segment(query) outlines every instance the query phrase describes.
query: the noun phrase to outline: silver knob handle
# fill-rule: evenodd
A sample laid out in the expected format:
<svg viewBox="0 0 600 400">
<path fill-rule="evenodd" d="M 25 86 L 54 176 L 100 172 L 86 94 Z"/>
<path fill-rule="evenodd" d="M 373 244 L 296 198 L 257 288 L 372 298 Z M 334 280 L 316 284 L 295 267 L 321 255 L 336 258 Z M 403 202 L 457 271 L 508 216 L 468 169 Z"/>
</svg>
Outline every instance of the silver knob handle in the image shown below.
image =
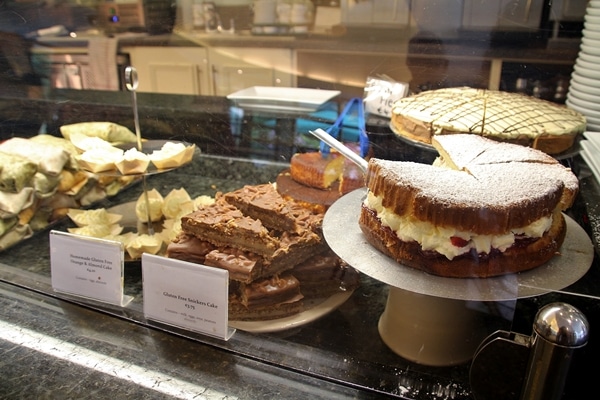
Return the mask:
<svg viewBox="0 0 600 400">
<path fill-rule="evenodd" d="M 589 325 L 587 319 L 579 310 L 572 306 L 564 303 L 551 303 L 539 310 L 533 328 L 534 332 L 532 339 L 527 373 L 521 396 L 522 400 L 559 400 L 562 396 L 565 383 L 574 350 L 587 344 L 589 332 Z"/>
</svg>

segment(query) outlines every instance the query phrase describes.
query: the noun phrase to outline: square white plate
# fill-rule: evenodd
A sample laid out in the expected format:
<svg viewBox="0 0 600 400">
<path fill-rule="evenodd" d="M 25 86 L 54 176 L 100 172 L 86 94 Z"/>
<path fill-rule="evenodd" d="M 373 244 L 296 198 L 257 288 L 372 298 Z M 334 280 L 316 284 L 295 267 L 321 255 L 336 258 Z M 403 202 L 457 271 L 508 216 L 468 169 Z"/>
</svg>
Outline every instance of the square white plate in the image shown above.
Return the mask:
<svg viewBox="0 0 600 400">
<path fill-rule="evenodd" d="M 316 111 L 324 104 L 340 94 L 342 92 L 335 90 L 326 90 L 302 88 L 255 86 L 238 91 L 227 96 L 235 105 L 241 108 L 254 109 L 266 111 L 282 112 L 286 111 L 297 112 L 312 112 Z"/>
</svg>

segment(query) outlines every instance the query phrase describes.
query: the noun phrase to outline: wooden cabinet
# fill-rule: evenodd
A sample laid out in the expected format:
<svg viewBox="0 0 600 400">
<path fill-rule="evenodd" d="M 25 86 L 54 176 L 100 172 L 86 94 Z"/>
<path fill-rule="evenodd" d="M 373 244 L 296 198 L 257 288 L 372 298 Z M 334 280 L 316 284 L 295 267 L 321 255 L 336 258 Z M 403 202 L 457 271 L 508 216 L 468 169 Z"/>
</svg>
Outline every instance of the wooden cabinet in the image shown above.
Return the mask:
<svg viewBox="0 0 600 400">
<path fill-rule="evenodd" d="M 292 50 L 277 48 L 219 47 L 210 48 L 200 47 L 129 47 L 122 50 L 130 55 L 131 64 L 138 70 L 139 84 L 138 91 L 172 94 L 203 95 L 225 96 L 238 90 L 253 86 L 273 86 L 292 87 L 296 85 L 294 56 Z"/>
<path fill-rule="evenodd" d="M 210 67 L 212 90 L 212 95 L 224 96 L 242 89 L 253 86 L 271 86 L 292 87 L 296 86 L 295 61 L 295 55 L 291 49 L 277 48 L 220 47 L 209 48 L 208 55 Z"/>
<path fill-rule="evenodd" d="M 129 53 L 132 66 L 138 71 L 139 83 L 138 91 L 171 94 L 204 95 L 212 95 L 212 87 L 209 83 L 209 66 L 206 48 L 201 47 L 159 47 L 130 47 L 122 50 Z"/>
</svg>

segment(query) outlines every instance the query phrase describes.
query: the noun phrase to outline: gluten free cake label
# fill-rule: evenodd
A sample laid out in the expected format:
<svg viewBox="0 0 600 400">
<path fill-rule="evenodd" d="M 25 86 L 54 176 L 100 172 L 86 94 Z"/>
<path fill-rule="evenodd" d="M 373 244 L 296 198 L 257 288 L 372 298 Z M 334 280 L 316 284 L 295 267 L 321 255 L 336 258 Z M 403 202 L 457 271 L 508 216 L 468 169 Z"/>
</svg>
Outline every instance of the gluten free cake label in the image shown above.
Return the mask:
<svg viewBox="0 0 600 400">
<path fill-rule="evenodd" d="M 51 230 L 50 235 L 51 280 L 52 286 L 55 291 L 91 299 L 102 302 L 123 306 L 130 302 L 132 298 L 123 294 L 124 254 L 123 245 L 119 242 L 100 239 Z"/>
<path fill-rule="evenodd" d="M 234 331 L 228 328 L 228 297 L 229 271 L 145 253 L 142 257 L 144 312 L 146 318 L 178 327 L 228 340 Z"/>
</svg>

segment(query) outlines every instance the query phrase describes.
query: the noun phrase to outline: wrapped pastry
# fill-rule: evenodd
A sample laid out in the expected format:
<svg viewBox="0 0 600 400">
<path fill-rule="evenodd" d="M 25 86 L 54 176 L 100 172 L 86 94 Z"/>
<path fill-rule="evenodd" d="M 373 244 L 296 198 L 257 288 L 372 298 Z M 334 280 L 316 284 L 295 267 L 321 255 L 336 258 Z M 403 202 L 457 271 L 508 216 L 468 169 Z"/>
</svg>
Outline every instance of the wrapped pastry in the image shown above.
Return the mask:
<svg viewBox="0 0 600 400">
<path fill-rule="evenodd" d="M 166 142 L 161 148 L 160 150 L 155 150 L 149 155 L 150 159 L 157 169 L 165 169 L 178 167 L 192 160 L 195 149 L 195 145 L 187 146 L 180 142 L 176 143 L 172 142 Z"/>
<path fill-rule="evenodd" d="M 70 141 L 80 154 L 81 153 L 91 150 L 100 149 L 108 149 L 114 147 L 111 143 L 105 140 L 98 137 L 94 137 L 85 135 L 80 133 L 73 133 L 70 138 Z"/>
<path fill-rule="evenodd" d="M 140 258 L 143 253 L 156 254 L 161 250 L 163 243 L 159 235 L 151 235 L 143 234 L 139 235 L 126 245 L 125 249 L 129 255 L 132 259 L 136 259 Z"/>
<path fill-rule="evenodd" d="M 67 228 L 70 233 L 98 238 L 102 238 L 106 237 L 110 235 L 118 235 L 123 231 L 123 227 L 117 224 L 111 225 L 89 225 L 81 227 L 71 228 Z"/>
<path fill-rule="evenodd" d="M 86 151 L 77 158 L 81 167 L 87 170 L 95 173 L 116 170 L 116 163 L 122 160 L 123 156 L 123 150 L 113 147 L 108 148 L 97 148 Z"/>
<path fill-rule="evenodd" d="M 30 186 L 33 178 L 37 171 L 37 165 L 26 158 L 15 154 L 7 153 L 0 151 L 0 190 L 5 192 L 18 193 L 24 188 Z"/>
<path fill-rule="evenodd" d="M 36 164 L 40 172 L 48 175 L 57 176 L 63 169 L 70 159 L 70 154 L 62 148 L 57 146 L 43 144 L 24 138 L 14 137 L 5 141 L 0 144 L 0 151 L 23 157 Z"/>
<path fill-rule="evenodd" d="M 24 209 L 32 205 L 34 200 L 34 189 L 28 186 L 17 193 L 12 193 L 0 191 L 0 217 L 3 218 L 15 216 Z"/>
<path fill-rule="evenodd" d="M 132 148 L 126 151 L 125 151 L 121 160 L 117 161 L 116 164 L 117 169 L 124 175 L 136 174 L 140 174 L 144 173 L 147 169 L 150 162 L 149 156 L 139 151 L 135 148 Z"/>
<path fill-rule="evenodd" d="M 132 131 L 125 127 L 111 122 L 81 122 L 83 123 L 78 123 L 60 126 L 61 133 L 65 138 L 70 140 L 71 135 L 79 133 L 87 136 L 100 138 L 113 144 L 118 143 L 133 143 L 137 141 L 137 137 Z"/>
<path fill-rule="evenodd" d="M 75 209 L 69 209 L 68 214 L 69 218 L 79 227 L 91 225 L 112 225 L 118 223 L 122 219 L 122 215 L 110 213 L 104 208 L 87 210 Z"/>
<path fill-rule="evenodd" d="M 146 202 L 146 197 L 144 193 L 142 193 L 136 202 L 135 208 L 135 212 L 138 220 L 145 223 L 150 217 L 150 221 L 155 222 L 159 221 L 163 218 L 162 207 L 164 200 L 163 196 L 155 189 L 152 189 L 147 192 L 149 207 L 149 211 Z"/>
<path fill-rule="evenodd" d="M 33 235 L 33 231 L 29 225 L 19 225 L 17 224 L 0 237 L 0 252 L 8 248 L 22 240 L 29 238 Z"/>
<path fill-rule="evenodd" d="M 75 156 L 78 152 L 74 145 L 70 141 L 63 138 L 54 136 L 47 134 L 40 134 L 30 138 L 29 140 L 43 145 L 50 145 L 62 148 L 64 150 L 69 154 L 69 159 L 65 167 L 69 169 L 77 169 L 78 165 Z"/>
<path fill-rule="evenodd" d="M 12 218 L 0 219 L 0 237 L 2 236 L 11 229 L 15 226 L 18 220 L 16 217 L 10 217 Z"/>
<path fill-rule="evenodd" d="M 36 192 L 39 197 L 47 197 L 53 195 L 57 190 L 58 185 L 59 181 L 61 175 L 52 176 L 37 172 L 34 176 L 32 184 Z"/>
<path fill-rule="evenodd" d="M 180 215 L 182 209 L 188 213 L 194 211 L 194 205 L 191 198 L 187 192 L 184 188 L 171 190 L 164 199 L 162 207 L 162 212 L 165 218 L 175 218 L 179 213 Z"/>
</svg>

